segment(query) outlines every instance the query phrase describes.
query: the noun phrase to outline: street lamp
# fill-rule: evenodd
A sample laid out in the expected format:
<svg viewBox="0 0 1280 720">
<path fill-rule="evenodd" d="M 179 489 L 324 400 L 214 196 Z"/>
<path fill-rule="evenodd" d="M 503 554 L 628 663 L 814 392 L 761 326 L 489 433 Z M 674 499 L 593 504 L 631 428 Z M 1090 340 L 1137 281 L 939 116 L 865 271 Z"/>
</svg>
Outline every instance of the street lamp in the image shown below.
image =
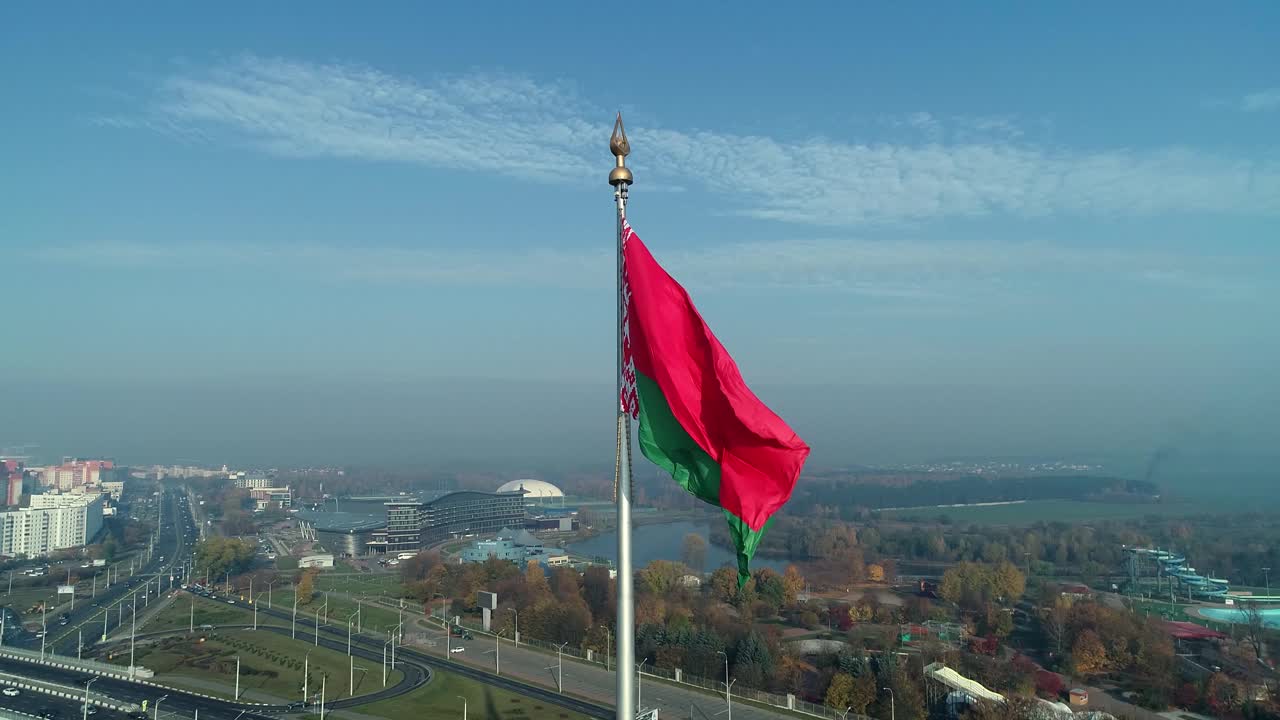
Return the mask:
<svg viewBox="0 0 1280 720">
<path fill-rule="evenodd" d="M 240 656 L 238 655 L 234 657 L 236 661 L 235 684 L 233 699 L 237 701 L 239 700 L 239 684 L 241 660 Z"/>
<path fill-rule="evenodd" d="M 518 630 L 518 611 L 514 608 L 509 608 L 507 609 L 513 613 L 514 621 L 514 638 L 513 640 L 514 646 L 518 648 L 519 633 Z"/>
<path fill-rule="evenodd" d="M 565 642 L 557 647 L 558 675 L 558 690 L 562 695 L 563 691 L 563 675 L 562 652 L 563 648 L 567 646 L 568 642 Z"/>
<path fill-rule="evenodd" d="M 1260 569 L 1264 572 L 1264 576 L 1266 585 L 1266 593 L 1269 597 L 1270 593 L 1269 582 L 1269 575 L 1270 567 L 1264 567 Z"/>
<path fill-rule="evenodd" d="M 467 699 L 462 696 L 456 696 L 463 701 L 464 709 L 463 713 L 462 720 L 467 720 Z"/>
<path fill-rule="evenodd" d="M 736 680 L 731 681 L 729 675 L 730 670 L 729 663 L 729 659 L 727 653 L 723 651 L 717 651 L 717 653 L 725 657 L 725 679 L 724 683 L 726 688 L 727 720 L 732 720 L 731 690 L 731 686 Z"/>
<path fill-rule="evenodd" d="M 304 656 L 304 675 L 302 687 L 302 695 L 304 704 L 304 708 L 307 699 L 307 695 L 309 680 L 309 657 L 311 650 L 307 650 Z"/>
<path fill-rule="evenodd" d="M 293 606 L 291 626 L 291 638 L 296 639 L 296 622 L 298 599 L 295 591 Z"/>
<path fill-rule="evenodd" d="M 889 687 L 883 687 L 882 689 L 887 691 L 890 693 L 891 701 L 891 720 L 895 720 L 896 718 L 895 697 L 893 689 Z"/>
<path fill-rule="evenodd" d="M 100 677 L 93 677 L 86 681 L 82 715 L 83 720 L 87 720 L 88 714 L 89 693 L 89 689 L 92 683 L 96 681 Z"/>
<path fill-rule="evenodd" d="M 272 609 L 272 586 L 281 578 L 277 577 L 269 582 L 267 591 L 268 597 L 268 610 Z"/>
<path fill-rule="evenodd" d="M 606 631 L 606 671 L 610 671 L 611 643 L 611 632 L 608 626 L 603 626 L 599 626 Z"/>
<path fill-rule="evenodd" d="M 351 655 L 352 637 L 352 631 L 355 619 L 358 613 L 352 613 L 348 621 L 348 629 L 347 652 L 349 656 Z"/>
<path fill-rule="evenodd" d="M 158 720 L 158 713 L 160 704 L 163 700 L 167 698 L 167 694 L 159 698 L 156 702 L 154 708 L 154 714 L 153 716 L 154 720 Z"/>
</svg>

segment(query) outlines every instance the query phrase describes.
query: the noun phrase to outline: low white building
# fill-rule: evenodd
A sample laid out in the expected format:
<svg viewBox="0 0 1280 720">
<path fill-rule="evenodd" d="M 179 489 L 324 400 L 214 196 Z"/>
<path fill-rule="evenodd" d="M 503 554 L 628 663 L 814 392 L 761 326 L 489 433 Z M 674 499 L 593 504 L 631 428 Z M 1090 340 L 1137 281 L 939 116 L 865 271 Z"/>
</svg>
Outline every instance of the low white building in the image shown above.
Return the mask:
<svg viewBox="0 0 1280 720">
<path fill-rule="evenodd" d="M 299 562 L 299 568 L 330 568 L 334 567 L 334 554 L 316 554 L 300 557 Z"/>
<path fill-rule="evenodd" d="M 0 556 L 38 556 L 57 550 L 87 545 L 100 531 L 103 523 L 104 496 L 100 494 L 65 494 L 61 495 L 33 495 L 31 507 L 0 512 Z"/>
</svg>

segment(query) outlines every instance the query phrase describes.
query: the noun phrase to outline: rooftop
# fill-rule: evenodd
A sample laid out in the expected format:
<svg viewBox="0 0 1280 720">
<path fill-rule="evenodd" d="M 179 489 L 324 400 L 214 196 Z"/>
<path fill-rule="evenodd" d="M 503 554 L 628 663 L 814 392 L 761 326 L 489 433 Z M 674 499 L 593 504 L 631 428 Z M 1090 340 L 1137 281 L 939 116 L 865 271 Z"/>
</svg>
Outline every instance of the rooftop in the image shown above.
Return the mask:
<svg viewBox="0 0 1280 720">
<path fill-rule="evenodd" d="M 372 514 L 348 512 L 330 512 L 302 510 L 297 513 L 297 517 L 311 524 L 319 531 L 342 532 L 354 532 L 377 529 L 386 526 L 385 513 Z"/>
</svg>

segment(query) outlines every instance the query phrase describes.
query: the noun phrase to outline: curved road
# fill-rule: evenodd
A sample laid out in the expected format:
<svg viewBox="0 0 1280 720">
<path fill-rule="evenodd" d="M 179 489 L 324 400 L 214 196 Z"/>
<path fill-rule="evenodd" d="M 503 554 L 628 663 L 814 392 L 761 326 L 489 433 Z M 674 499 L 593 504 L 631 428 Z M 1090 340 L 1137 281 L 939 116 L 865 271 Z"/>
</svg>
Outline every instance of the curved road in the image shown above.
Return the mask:
<svg viewBox="0 0 1280 720">
<path fill-rule="evenodd" d="M 326 699 L 325 706 L 329 709 L 339 709 L 357 706 L 391 698 L 410 692 L 431 680 L 431 670 L 421 664 L 396 662 L 403 675 L 398 684 L 376 691 L 342 699 Z M 363 659 L 381 663 L 382 659 L 380 652 L 376 654 L 358 645 L 353 638 L 352 654 Z M 322 633 L 319 646 L 345 654 L 346 650 L 345 642 L 325 637 Z M 187 635 L 185 630 L 167 630 L 137 635 L 137 639 Z M 277 626 L 267 626 L 259 624 L 258 631 L 269 631 L 284 635 L 290 634 L 290 629 Z M 215 629 L 253 630 L 253 625 L 219 625 Z M 269 706 L 260 708 L 260 712 L 274 712 L 286 710 L 288 706 Z M 301 633 L 299 639 L 303 642 L 316 639 L 314 633 Z M 334 690 L 334 698 L 342 695 L 340 683 Z M 112 645 L 128 647 L 127 642 Z"/>
</svg>

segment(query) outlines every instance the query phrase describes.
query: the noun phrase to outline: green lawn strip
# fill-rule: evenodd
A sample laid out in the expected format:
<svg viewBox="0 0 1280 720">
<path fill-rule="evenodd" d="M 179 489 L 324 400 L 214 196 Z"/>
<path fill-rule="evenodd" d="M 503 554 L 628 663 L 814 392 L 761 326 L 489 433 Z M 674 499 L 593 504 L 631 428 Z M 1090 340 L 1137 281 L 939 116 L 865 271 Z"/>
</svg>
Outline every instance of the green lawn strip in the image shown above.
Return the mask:
<svg viewBox="0 0 1280 720">
<path fill-rule="evenodd" d="M 184 593 L 180 595 L 160 613 L 147 622 L 140 632 L 147 633 L 176 629 L 187 629 L 191 621 L 192 600 L 194 599 L 194 623 L 197 629 L 202 625 L 223 626 L 237 624 L 252 624 L 253 618 L 252 608 L 238 601 L 234 606 L 222 600 L 214 600 Z M 259 625 L 288 626 L 289 621 L 271 617 L 264 613 L 259 613 Z M 265 598 L 261 608 L 266 608 Z"/>
<path fill-rule="evenodd" d="M 367 635 L 383 632 L 399 623 L 399 614 L 397 610 L 364 603 L 361 610 L 361 628 Z M 327 618 L 330 626 L 345 627 L 352 614 L 356 612 L 358 602 L 354 599 L 337 595 L 329 595 Z M 314 626 L 315 613 L 320 612 L 324 604 L 326 596 L 317 591 L 309 604 L 298 606 L 298 622 L 300 626 L 304 621 Z M 292 613 L 294 597 L 292 587 L 281 590 L 277 589 L 273 596 L 273 602 L 276 608 Z M 406 600 L 406 623 L 412 609 Z"/>
<path fill-rule="evenodd" d="M 236 655 L 241 658 L 240 686 L 242 691 L 258 690 L 279 698 L 300 699 L 304 668 L 308 671 L 312 692 L 318 692 L 321 676 L 327 676 L 327 699 L 337 700 L 348 696 L 348 659 L 344 653 L 317 646 L 269 631 L 245 629 L 222 630 L 214 629 L 187 635 L 172 636 L 137 646 L 136 663 L 155 671 L 157 681 L 162 683 L 169 677 L 191 678 L 226 686 L 221 694 L 211 688 L 209 692 L 229 697 L 235 683 Z M 356 695 L 382 690 L 381 668 L 378 661 L 357 658 L 356 669 Z M 107 661 L 127 666 L 129 659 L 127 646 L 117 646 Z M 387 682 L 388 687 L 400 681 L 401 674 L 398 670 L 389 672 Z"/>
<path fill-rule="evenodd" d="M 585 720 L 586 716 L 540 700 L 531 699 L 448 672 L 436 671 L 430 683 L 407 694 L 356 708 L 358 713 L 396 720 L 407 718 L 437 718 L 462 717 L 463 703 L 459 696 L 467 698 L 468 720 Z"/>
<path fill-rule="evenodd" d="M 399 597 L 402 591 L 403 585 L 398 574 L 379 574 L 331 576 L 321 574 L 316 581 L 317 590 L 330 590 L 356 594 L 365 593 L 369 595 L 381 595 L 389 597 Z"/>
</svg>

